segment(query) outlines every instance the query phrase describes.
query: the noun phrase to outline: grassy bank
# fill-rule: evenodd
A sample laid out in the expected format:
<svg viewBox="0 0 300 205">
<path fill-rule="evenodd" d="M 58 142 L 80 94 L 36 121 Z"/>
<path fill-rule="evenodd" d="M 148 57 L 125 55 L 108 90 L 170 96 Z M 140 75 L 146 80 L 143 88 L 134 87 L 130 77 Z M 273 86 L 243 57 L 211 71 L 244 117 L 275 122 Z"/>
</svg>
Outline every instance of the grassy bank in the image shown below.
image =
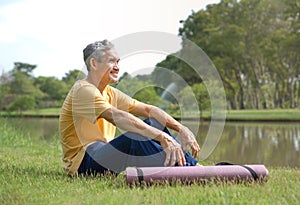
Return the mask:
<svg viewBox="0 0 300 205">
<path fill-rule="evenodd" d="M 49 108 L 45 109 L 39 109 L 23 111 L 22 112 L 18 111 L 8 112 L 4 111 L 0 112 L 0 116 L 5 116 L 12 117 L 16 116 L 17 117 L 21 116 L 38 117 L 58 117 L 60 113 L 61 108 Z"/>
<path fill-rule="evenodd" d="M 232 120 L 243 121 L 250 120 L 259 121 L 257 120 L 264 121 L 300 121 L 300 110 L 298 109 L 277 109 L 275 110 L 231 110 L 227 111 L 227 114 L 226 119 L 228 120 Z"/>
<path fill-rule="evenodd" d="M 268 167 L 270 174 L 270 178 L 268 182 L 264 184 L 220 184 L 198 185 L 165 185 L 146 187 L 136 187 L 130 188 L 126 186 L 125 180 L 125 176 L 122 174 L 115 178 L 110 177 L 94 178 L 90 177 L 84 178 L 71 178 L 65 175 L 61 166 L 61 151 L 59 142 L 56 137 L 48 141 L 36 139 L 32 139 L 14 128 L 7 126 L 4 121 L 0 119 L 0 142 L 1 146 L 0 153 L 0 204 L 113 204 L 297 204 L 300 197 L 300 193 L 297 187 L 300 187 L 300 170 L 288 168 L 276 168 Z M 213 164 L 213 162 L 203 162 L 207 164 Z"/>
<path fill-rule="evenodd" d="M 230 110 L 226 111 L 226 120 L 231 121 L 300 121 L 300 109 L 274 109 L 272 110 Z M 47 109 L 43 109 L 24 111 L 22 113 L 18 112 L 13 112 L 9 113 L 5 112 L 0 112 L 0 116 L 8 116 L 6 115 L 14 116 L 18 116 L 41 117 L 58 117 L 60 112 L 60 108 L 51 108 Z M 209 111 L 203 111 L 203 119 L 208 120 L 212 117 Z M 188 118 L 197 118 L 200 116 L 195 116 L 195 114 L 191 112 L 188 116 Z M 179 116 L 173 116 L 176 118 L 182 118 Z"/>
<path fill-rule="evenodd" d="M 226 113 L 226 120 L 229 121 L 300 121 L 300 110 L 298 109 L 272 109 L 268 110 L 227 110 Z M 209 120 L 211 117 L 211 113 L 207 111 L 202 112 L 203 119 Z"/>
</svg>

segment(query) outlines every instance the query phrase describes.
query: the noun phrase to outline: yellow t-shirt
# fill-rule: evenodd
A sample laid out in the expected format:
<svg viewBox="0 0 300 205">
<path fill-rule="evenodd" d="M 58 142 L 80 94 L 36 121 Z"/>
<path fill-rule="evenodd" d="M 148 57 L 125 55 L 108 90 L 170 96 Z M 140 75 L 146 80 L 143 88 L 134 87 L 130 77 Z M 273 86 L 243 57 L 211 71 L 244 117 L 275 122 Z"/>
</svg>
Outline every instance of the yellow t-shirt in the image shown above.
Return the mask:
<svg viewBox="0 0 300 205">
<path fill-rule="evenodd" d="M 94 142 L 99 141 L 108 142 L 113 139 L 115 135 L 116 127 L 111 123 L 102 118 L 98 118 L 104 111 L 112 107 L 112 106 L 122 110 L 130 112 L 135 108 L 137 101 L 115 88 L 108 85 L 102 93 L 92 84 L 84 80 L 79 80 L 74 85 L 68 94 L 63 104 L 60 116 L 60 132 L 63 156 L 64 169 L 70 174 L 76 174 L 84 156 L 86 147 Z"/>
</svg>

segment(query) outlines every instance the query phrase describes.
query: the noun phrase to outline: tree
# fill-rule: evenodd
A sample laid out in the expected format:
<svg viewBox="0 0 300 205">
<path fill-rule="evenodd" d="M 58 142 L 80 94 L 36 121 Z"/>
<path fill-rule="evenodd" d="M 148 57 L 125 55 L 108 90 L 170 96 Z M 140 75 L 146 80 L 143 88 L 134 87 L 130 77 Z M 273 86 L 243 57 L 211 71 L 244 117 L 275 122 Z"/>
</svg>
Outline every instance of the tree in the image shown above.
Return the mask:
<svg viewBox="0 0 300 205">
<path fill-rule="evenodd" d="M 13 69 L 10 73 L 10 77 L 11 75 L 9 84 L 10 88 L 10 92 L 19 95 L 28 94 L 32 94 L 33 96 L 36 92 L 36 89 L 33 83 L 34 79 L 31 73 L 36 66 L 24 63 L 17 62 L 19 63 L 15 63 L 15 65 Z"/>
<path fill-rule="evenodd" d="M 195 83 L 200 83 L 202 80 L 194 69 L 181 59 L 180 58 L 181 53 L 180 52 L 168 56 L 165 60 L 157 64 L 152 74 L 153 80 L 155 82 L 165 87 L 171 83 L 177 83 L 181 88 L 180 84 L 181 84 L 176 75 L 180 76 L 184 81 L 190 85 L 194 84 Z M 173 72 L 174 74 L 170 73 L 169 71 Z"/>
<path fill-rule="evenodd" d="M 277 106 L 284 107 L 289 101 L 289 107 L 293 108 L 297 105 L 296 99 L 300 100 L 300 96 L 299 71 L 299 27 L 299 11 L 300 3 L 293 0 L 286 0 L 282 1 L 278 0 L 222 0 L 219 4 L 209 5 L 207 9 L 192 13 L 185 21 L 181 21 L 183 26 L 179 30 L 179 34 L 182 38 L 184 44 L 184 39 L 188 39 L 194 42 L 202 48 L 214 62 L 220 74 L 225 86 L 227 97 L 232 109 L 257 108 L 255 109 L 267 108 Z M 271 92 L 275 87 L 275 95 L 266 94 Z"/>
<path fill-rule="evenodd" d="M 9 87 L 8 99 L 9 98 L 11 102 L 8 106 L 10 110 L 21 110 L 32 108 L 36 105 L 37 101 L 41 98 L 43 94 L 39 89 L 35 87 L 34 82 L 34 77 L 32 76 L 32 72 L 36 67 L 36 65 L 27 64 L 27 63 L 16 62 L 14 67 L 13 70 L 8 73 L 8 80 L 5 85 Z M 23 106 L 22 104 L 22 99 L 24 104 Z M 17 109 L 18 105 L 20 107 Z M 34 103 L 31 102 L 34 101 Z"/>
<path fill-rule="evenodd" d="M 0 77 L 0 109 L 3 110 L 7 109 L 8 105 L 13 101 L 14 97 L 14 95 L 11 95 L 10 92 L 10 88 L 9 84 L 10 80 L 10 75 L 8 73 L 2 72 L 2 75 Z"/>
<path fill-rule="evenodd" d="M 61 106 L 61 105 L 69 90 L 67 85 L 64 81 L 60 80 L 55 77 L 46 77 L 42 76 L 35 79 L 34 85 L 44 93 L 43 98 L 44 103 L 39 105 L 39 106 L 54 107 Z"/>
<path fill-rule="evenodd" d="M 36 65 L 34 65 L 26 63 L 19 62 L 15 62 L 14 65 L 14 69 L 12 70 L 16 70 L 21 72 L 27 75 L 27 76 L 31 76 L 32 75 L 32 71 L 38 66 Z"/>
<path fill-rule="evenodd" d="M 160 107 L 164 105 L 164 101 L 159 97 L 155 91 L 155 84 L 154 86 L 151 82 L 147 82 L 141 81 L 136 77 L 132 77 L 127 73 L 122 76 L 122 77 L 119 82 L 116 86 L 117 88 L 130 96 L 142 102 L 148 103 L 149 104 L 156 105 Z"/>
<path fill-rule="evenodd" d="M 36 103 L 35 100 L 34 96 L 28 95 L 18 95 L 15 100 L 9 105 L 8 110 L 11 111 L 17 111 L 22 112 L 24 110 L 29 110 L 35 108 Z"/>
<path fill-rule="evenodd" d="M 82 71 L 75 69 L 76 70 L 72 70 L 65 74 L 65 77 L 62 78 L 62 81 L 66 83 L 67 87 L 70 89 L 77 80 L 82 79 L 86 76 L 85 75 Z"/>
</svg>

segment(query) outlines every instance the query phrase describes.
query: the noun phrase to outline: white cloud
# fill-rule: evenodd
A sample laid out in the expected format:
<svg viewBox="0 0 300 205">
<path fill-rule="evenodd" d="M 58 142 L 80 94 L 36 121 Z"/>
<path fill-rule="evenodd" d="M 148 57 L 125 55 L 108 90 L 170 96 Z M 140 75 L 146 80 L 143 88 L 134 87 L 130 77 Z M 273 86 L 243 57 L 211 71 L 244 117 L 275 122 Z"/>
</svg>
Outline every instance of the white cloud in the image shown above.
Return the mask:
<svg viewBox="0 0 300 205">
<path fill-rule="evenodd" d="M 37 64 L 38 68 L 35 71 L 35 75 L 54 76 L 61 77 L 70 70 L 75 69 L 81 69 L 83 65 L 82 56 L 82 50 L 88 43 L 106 38 L 112 40 L 127 34 L 142 31 L 158 31 L 171 33 L 177 35 L 180 24 L 178 20 L 185 20 L 192 10 L 198 11 L 207 4 L 212 3 L 218 3 L 219 0 L 198 1 L 194 0 L 151 0 L 146 1 L 140 0 L 129 0 L 125 1 L 109 0 L 105 1 L 93 0 L 76 1 L 74 0 L 24 0 L 16 3 L 8 4 L 0 8 L 0 68 L 7 70 L 12 68 L 13 61 L 23 61 L 27 63 Z M 145 67 L 141 61 L 134 66 Z M 153 65 L 156 63 L 154 57 L 150 57 L 151 61 Z M 162 55 L 156 59 L 162 59 Z M 150 64 L 151 63 L 146 63 L 146 67 Z"/>
</svg>

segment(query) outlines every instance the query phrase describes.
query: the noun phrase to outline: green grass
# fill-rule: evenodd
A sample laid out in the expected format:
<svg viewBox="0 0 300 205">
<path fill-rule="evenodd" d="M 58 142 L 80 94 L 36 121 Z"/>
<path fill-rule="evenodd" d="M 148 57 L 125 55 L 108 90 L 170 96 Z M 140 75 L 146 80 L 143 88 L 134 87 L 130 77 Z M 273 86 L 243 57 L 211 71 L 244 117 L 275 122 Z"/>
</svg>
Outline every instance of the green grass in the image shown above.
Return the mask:
<svg viewBox="0 0 300 205">
<path fill-rule="evenodd" d="M 227 110 L 226 113 L 226 120 L 229 121 L 300 121 L 300 110 L 298 109 L 280 109 L 260 110 L 256 110 L 252 109 L 254 110 Z M 207 120 L 211 118 L 211 112 L 209 111 L 203 111 L 202 114 L 202 118 Z M 186 115 L 192 118 L 198 117 L 193 113 L 191 112 Z M 218 118 L 218 114 L 216 114 L 217 119 Z"/>
<path fill-rule="evenodd" d="M 229 120 L 270 120 L 270 121 L 274 120 L 291 121 L 296 120 L 300 120 L 300 110 L 298 109 L 277 109 L 273 110 L 231 110 L 227 111 L 227 114 L 226 119 Z"/>
<path fill-rule="evenodd" d="M 41 109 L 29 110 L 20 112 L 18 111 L 8 112 L 4 111 L 0 112 L 0 116 L 18 116 L 24 115 L 31 116 L 58 116 L 60 113 L 61 108 L 44 108 L 46 109 Z"/>
<path fill-rule="evenodd" d="M 268 167 L 270 174 L 270 178 L 267 183 L 259 184 L 254 183 L 248 184 L 216 184 L 212 183 L 205 185 L 182 185 L 178 184 L 170 185 L 157 185 L 146 187 L 127 187 L 124 174 L 122 174 L 117 177 L 108 176 L 104 177 L 70 177 L 66 175 L 62 169 L 61 158 L 61 148 L 56 135 L 51 141 L 47 141 L 36 139 L 32 139 L 14 128 L 7 126 L 4 120 L 0 120 L 0 143 L 1 147 L 0 152 L 0 204 L 100 204 L 295 204 L 299 203 L 300 195 L 299 189 L 300 185 L 300 169 Z M 208 164 L 213 162 L 204 162 Z"/>
<path fill-rule="evenodd" d="M 300 121 L 300 109 L 273 109 L 269 110 L 228 110 L 226 113 L 226 119 L 228 120 L 245 121 Z M 54 116 L 58 117 L 61 109 L 59 108 L 50 108 L 46 109 L 39 109 L 20 112 L 13 112 L 9 113 L 5 112 L 0 112 L 0 116 L 9 114 L 12 116 L 26 115 L 27 116 Z M 209 111 L 203 111 L 203 115 L 202 115 L 204 119 L 210 119 L 211 115 Z M 188 115 L 184 117 L 188 117 L 195 118 L 200 116 L 193 116 L 196 114 L 193 112 L 188 113 L 187 111 Z M 175 118 L 179 118 L 181 117 L 175 116 Z"/>
</svg>

